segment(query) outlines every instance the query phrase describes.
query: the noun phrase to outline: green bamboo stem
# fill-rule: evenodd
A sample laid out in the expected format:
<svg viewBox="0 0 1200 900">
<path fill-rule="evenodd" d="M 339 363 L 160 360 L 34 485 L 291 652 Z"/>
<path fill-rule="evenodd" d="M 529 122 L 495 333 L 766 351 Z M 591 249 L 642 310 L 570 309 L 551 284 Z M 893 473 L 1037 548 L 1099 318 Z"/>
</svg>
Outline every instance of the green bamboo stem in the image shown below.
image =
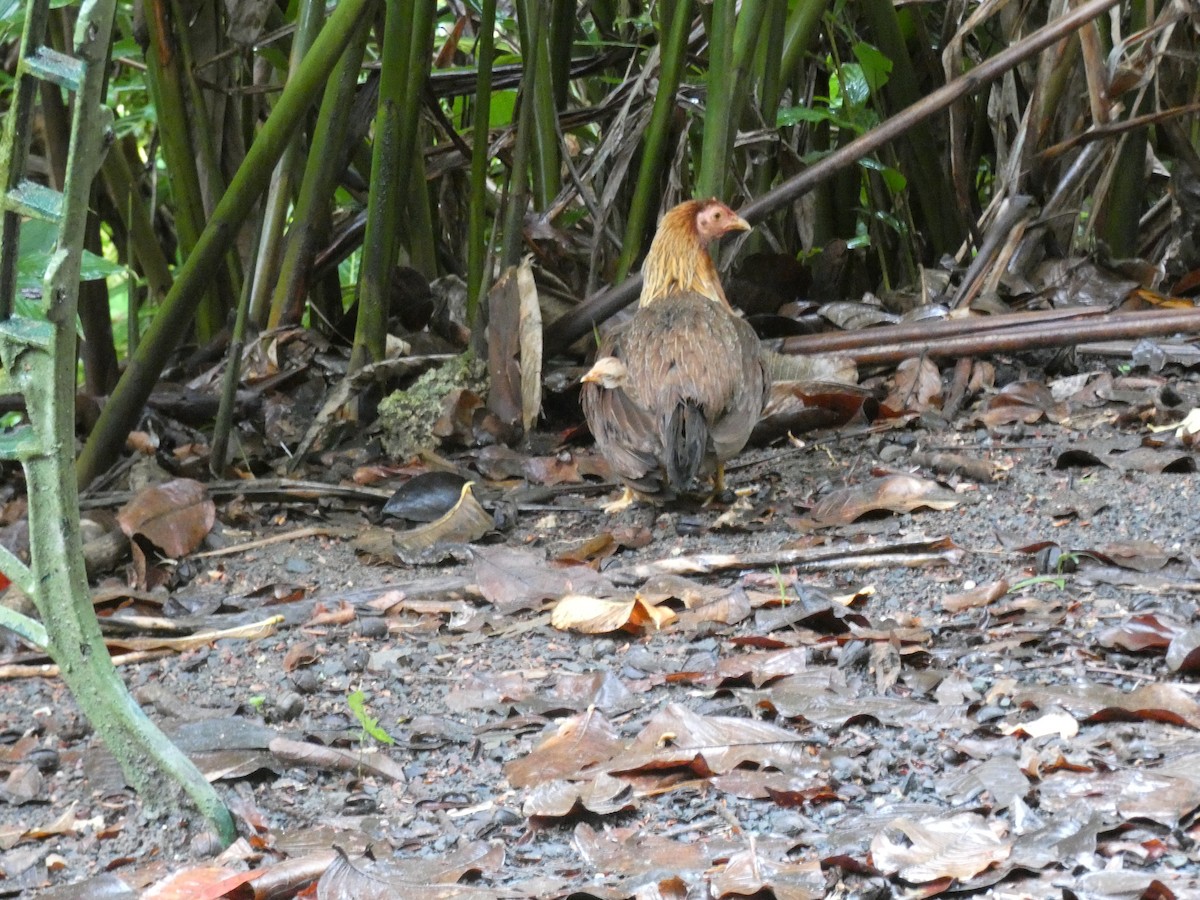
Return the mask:
<svg viewBox="0 0 1200 900">
<path fill-rule="evenodd" d="M 183 87 L 189 112 L 187 121 L 191 132 L 191 144 L 198 156 L 197 170 L 200 180 L 206 222 L 209 212 L 227 188 L 215 140 L 220 128 L 219 116 L 207 103 L 194 75 L 196 67 L 190 45 L 197 32 L 206 27 L 215 28 L 211 10 L 200 16 L 199 23 L 175 30 Z M 239 294 L 242 277 L 239 257 L 234 253 L 225 256 L 215 274 L 217 287 L 203 299 L 196 316 L 196 334 L 202 343 L 210 340 L 225 327 L 227 314 L 231 306 L 229 299 Z M 180 0 L 170 0 L 173 23 L 188 22 L 188 15 Z"/>
<path fill-rule="evenodd" d="M 676 96 L 682 74 L 692 13 L 692 0 L 674 0 L 669 22 L 663 21 L 660 39 L 661 59 L 658 90 L 653 104 L 626 226 L 620 257 L 617 264 L 617 281 L 625 278 L 639 256 L 647 238 L 647 231 L 661 201 L 660 183 L 670 149 L 670 121 L 675 110 Z"/>
<path fill-rule="evenodd" d="M 479 30 L 476 46 L 477 82 L 474 107 L 473 139 L 470 178 L 469 222 L 468 226 L 467 305 L 469 323 L 474 323 L 478 312 L 485 272 L 488 216 L 486 211 L 488 166 L 490 161 L 489 134 L 492 69 L 494 54 L 496 0 L 482 0 Z"/>
<path fill-rule="evenodd" d="M 696 195 L 704 197 L 723 195 L 728 163 L 728 151 L 736 125 L 732 120 L 735 86 L 733 82 L 733 51 L 737 19 L 735 0 L 714 0 L 711 9 L 711 25 L 709 31 L 709 53 L 703 139 L 700 154 L 700 165 L 696 186 Z"/>
<path fill-rule="evenodd" d="M 560 185 L 560 165 L 557 126 L 557 109 L 555 103 L 550 54 L 547 38 L 550 28 L 546 26 L 549 18 L 548 0 L 516 0 L 520 27 L 522 56 L 526 66 L 541 74 L 538 78 L 522 80 L 523 103 L 532 103 L 532 193 L 534 208 L 540 211 L 548 209 L 558 192 Z"/>
<path fill-rule="evenodd" d="M 151 40 L 147 58 L 148 85 L 155 107 L 162 153 L 171 176 L 170 180 L 175 207 L 175 215 L 182 256 L 186 258 L 192 251 L 205 224 L 206 219 L 195 156 L 191 143 L 182 73 L 176 37 L 171 28 L 170 0 L 151 0 L 146 9 L 146 25 Z"/>
<path fill-rule="evenodd" d="M 100 173 L 112 202 L 125 227 L 133 254 L 140 266 L 152 294 L 157 301 L 166 295 L 173 281 L 168 261 L 162 251 L 148 208 L 136 186 L 123 143 L 119 141 L 106 156 Z"/>
<path fill-rule="evenodd" d="M 341 0 L 293 79 L 289 81 L 219 203 L 194 249 L 177 274 L 176 281 L 114 391 L 82 451 L 76 467 L 80 484 L 88 484 L 116 460 L 128 433 L 133 429 L 166 361 L 178 343 L 202 295 L 211 282 L 211 273 L 231 246 L 239 228 L 267 186 L 270 173 L 295 129 L 299 127 L 309 106 L 320 93 L 370 0 Z"/>
<path fill-rule="evenodd" d="M 239 384 L 242 358 L 250 315 L 252 280 L 247 278 L 243 282 L 233 326 L 217 414 L 215 418 L 209 464 L 210 472 L 217 478 L 225 477 L 229 459 L 228 453 L 230 436 L 232 432 L 237 390 Z M 253 268 L 256 262 L 255 256 L 261 243 L 257 240 L 251 244 L 251 257 L 246 263 Z M 259 231 L 263 227 L 260 220 Z"/>
<path fill-rule="evenodd" d="M 936 153 L 929 152 L 929 148 L 940 146 L 927 123 L 918 123 L 899 143 L 905 175 L 909 180 L 919 227 L 928 240 L 934 258 L 957 249 L 963 239 L 965 228 L 960 210 L 954 199 L 953 187 L 946 175 L 947 166 Z M 892 108 L 899 109 L 916 103 L 925 93 L 921 88 L 891 0 L 860 0 L 857 6 L 870 26 L 877 48 L 892 62 L 893 68 L 885 92 Z"/>
<path fill-rule="evenodd" d="M 401 192 L 401 168 L 408 158 L 400 155 L 403 126 L 402 122 L 408 66 L 414 35 L 413 20 L 416 8 L 424 0 L 393 0 L 387 3 L 381 41 L 381 73 L 373 142 L 367 220 L 359 282 L 358 311 L 350 364 L 351 372 L 384 357 L 389 285 L 396 254 Z"/>
<path fill-rule="evenodd" d="M 552 78 L 554 107 L 559 111 L 565 109 L 568 98 L 569 76 L 577 13 L 575 0 L 551 0 L 549 46 L 550 69 Z"/>
<path fill-rule="evenodd" d="M 402 199 L 409 194 L 405 180 L 414 176 L 413 157 L 419 150 L 418 138 L 421 103 L 427 74 L 435 11 L 434 0 L 400 0 L 387 6 L 378 114 L 373 148 L 367 227 L 365 237 L 355 338 L 350 361 L 350 372 L 384 358 L 390 277 L 396 261 L 397 231 Z"/>
<path fill-rule="evenodd" d="M 330 216 L 329 208 L 345 155 L 339 146 L 347 134 L 352 103 L 376 2 L 370 0 L 369 9 L 346 48 L 324 93 L 284 249 L 271 299 L 268 323 L 271 329 L 283 324 L 297 324 L 301 321 L 305 298 L 308 292 L 311 265 L 320 237 L 327 229 Z"/>
<path fill-rule="evenodd" d="M 533 146 L 535 140 L 534 89 L 538 76 L 538 54 L 524 54 L 524 66 L 518 98 L 519 104 L 518 119 L 512 166 L 507 193 L 507 204 L 500 263 L 502 268 L 517 264 L 523 241 L 523 222 L 526 209 L 529 180 L 529 165 L 534 153 Z M 533 47 L 540 39 L 542 28 L 542 17 L 534 17 L 532 24 L 532 34 L 528 42 Z"/>
<path fill-rule="evenodd" d="M 115 384 L 119 373 L 119 365 L 114 339 L 107 281 L 102 278 L 80 282 L 77 309 L 77 316 L 83 339 L 77 350 L 84 372 L 84 387 L 90 396 L 106 396 Z M 99 255 L 103 253 L 99 216 L 89 212 L 85 226 L 83 249 Z M 93 185 L 91 196 L 93 209 L 98 186 Z"/>
<path fill-rule="evenodd" d="M 754 59 L 755 77 L 760 89 L 759 123 L 773 129 L 777 120 L 777 115 L 784 91 L 790 79 L 789 74 L 782 70 L 781 63 L 789 11 L 784 4 L 771 4 L 762 25 L 762 36 Z M 767 153 L 754 168 L 750 188 L 751 196 L 758 196 L 768 191 L 777 174 L 780 153 Z M 769 245 L 765 229 L 756 229 L 749 236 L 743 250 L 748 253 L 766 250 Z"/>
<path fill-rule="evenodd" d="M 185 259 L 192 253 L 207 220 L 188 112 L 189 107 L 178 30 L 173 23 L 172 0 L 151 0 L 147 5 L 146 25 L 150 36 L 150 48 L 147 56 L 149 89 L 155 105 L 162 153 L 169 172 L 181 257 Z M 214 333 L 219 326 L 215 320 L 217 282 L 210 276 L 206 294 L 198 308 L 205 311 L 196 329 L 202 333 Z"/>
<path fill-rule="evenodd" d="M 257 265 L 253 268 L 250 316 L 260 326 L 266 322 L 273 305 L 270 301 L 274 289 L 280 282 L 280 270 L 284 249 L 284 236 L 295 184 L 303 169 L 301 135 L 293 136 L 276 168 L 265 206 L 265 215 L 257 250 Z M 289 72 L 295 71 L 315 39 L 324 20 L 325 5 L 323 0 L 301 0 L 297 25 L 289 57 Z"/>
<path fill-rule="evenodd" d="M 437 10 L 436 0 L 417 0 L 412 21 L 413 38 L 410 45 L 401 124 L 402 128 L 397 149 L 401 163 L 407 166 L 402 175 L 401 194 L 408 197 L 409 227 L 402 231 L 414 265 L 431 279 L 437 276 L 436 253 L 434 247 L 432 219 L 429 208 L 424 169 L 423 146 L 421 139 L 421 113 L 426 95 Z"/>
<path fill-rule="evenodd" d="M 732 83 L 733 87 L 728 114 L 729 127 L 724 148 L 722 172 L 728 173 L 732 169 L 734 144 L 737 136 L 738 124 L 744 118 L 746 107 L 754 86 L 758 86 L 758 95 L 762 96 L 762 86 L 754 76 L 754 62 L 759 49 L 767 42 L 767 36 L 762 33 L 768 6 L 773 5 L 764 0 L 743 0 L 738 16 L 734 35 Z M 728 200 L 732 200 L 723 189 L 719 195 Z M 747 124 L 752 128 L 758 127 L 758 120 Z"/>
<path fill-rule="evenodd" d="M 415 148 L 411 161 L 409 176 L 405 181 L 405 207 L 408 213 L 406 234 L 408 239 L 409 265 L 430 280 L 437 278 L 438 270 L 434 225 L 429 199 L 429 192 L 424 155 L 419 148 Z"/>
<path fill-rule="evenodd" d="M 799 0 L 789 12 L 782 53 L 781 70 L 785 78 L 790 78 L 798 70 L 800 57 L 809 49 L 822 21 L 829 4 L 829 0 Z"/>
</svg>

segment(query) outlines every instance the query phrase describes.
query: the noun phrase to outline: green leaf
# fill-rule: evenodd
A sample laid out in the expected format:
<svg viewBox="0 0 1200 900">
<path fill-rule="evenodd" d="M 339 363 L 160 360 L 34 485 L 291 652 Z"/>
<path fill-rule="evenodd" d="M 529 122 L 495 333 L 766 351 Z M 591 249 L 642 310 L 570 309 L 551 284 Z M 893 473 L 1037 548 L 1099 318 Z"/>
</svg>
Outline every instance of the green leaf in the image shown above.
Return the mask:
<svg viewBox="0 0 1200 900">
<path fill-rule="evenodd" d="M 842 95 L 846 104 L 856 109 L 865 106 L 870 97 L 870 85 L 866 77 L 862 66 L 854 63 L 847 63 L 841 67 L 839 78 Z"/>
<path fill-rule="evenodd" d="M 872 157 L 865 157 L 859 160 L 859 165 L 864 168 L 879 172 L 890 191 L 897 194 L 907 187 L 907 179 L 902 173 Z"/>
<path fill-rule="evenodd" d="M 376 718 L 368 714 L 365 708 L 365 694 L 360 690 L 348 695 L 347 702 L 352 712 L 355 716 L 363 730 L 378 742 L 390 745 L 395 743 L 394 739 L 380 726 Z"/>
<path fill-rule="evenodd" d="M 871 44 L 864 42 L 858 42 L 853 46 L 852 51 L 859 64 L 861 72 L 871 92 L 877 92 L 888 82 L 893 66 L 893 62 Z"/>
<path fill-rule="evenodd" d="M 57 229 L 53 224 L 39 220 L 28 220 L 21 224 L 17 272 L 17 292 L 39 293 L 57 238 Z M 80 281 L 99 280 L 127 272 L 124 267 L 86 250 L 82 254 Z"/>
<path fill-rule="evenodd" d="M 836 127 L 861 132 L 860 128 L 854 121 L 827 108 L 821 107 L 814 108 L 804 107 L 789 107 L 778 110 L 776 118 L 776 127 L 785 127 L 797 124 L 801 122 L 816 123 L 827 122 Z"/>
<path fill-rule="evenodd" d="M 515 104 L 517 94 L 515 90 L 493 91 L 489 108 L 489 128 L 502 128 L 513 124 Z"/>
</svg>

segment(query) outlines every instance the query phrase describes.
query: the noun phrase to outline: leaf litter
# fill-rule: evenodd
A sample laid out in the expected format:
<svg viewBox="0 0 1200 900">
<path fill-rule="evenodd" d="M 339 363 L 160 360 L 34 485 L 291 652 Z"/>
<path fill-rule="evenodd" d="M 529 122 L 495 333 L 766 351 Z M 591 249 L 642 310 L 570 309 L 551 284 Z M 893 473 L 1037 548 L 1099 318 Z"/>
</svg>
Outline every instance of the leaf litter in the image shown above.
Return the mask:
<svg viewBox="0 0 1200 900">
<path fill-rule="evenodd" d="M 94 596 L 112 649 L 133 648 L 123 669 L 138 700 L 219 787 L 238 820 L 242 839 L 222 853 L 203 832 L 166 839 L 82 723 L 43 659 L 15 646 L 5 655 L 0 716 L 0 894 L 59 884 L 70 892 L 150 889 L 156 896 L 444 896 L 449 897 L 928 896 L 993 889 L 1007 896 L 1184 897 L 1197 892 L 1196 815 L 1200 805 L 1200 709 L 1192 682 L 1200 654 L 1195 622 L 1196 562 L 1188 528 L 1198 498 L 1185 409 L 1154 398 L 1199 396 L 1190 377 L 1108 375 L 1043 383 L 1014 367 L 964 370 L 957 431 L 935 421 L 954 396 L 929 365 L 912 363 L 879 386 L 884 418 L 867 428 L 865 392 L 789 388 L 790 401 L 825 396 L 840 427 L 746 453 L 729 472 L 742 497 L 733 506 L 602 515 L 594 498 L 606 468 L 589 450 L 534 431 L 520 450 L 498 444 L 393 464 L 352 449 L 323 452 L 318 470 L 266 484 L 179 483 L 181 501 L 161 504 L 150 491 L 114 502 L 141 554 L 126 570 L 107 568 Z M 475 404 L 456 405 L 441 430 L 463 442 L 494 428 Z M 413 476 L 453 470 L 395 502 L 407 523 L 381 523 L 377 509 Z M 538 398 L 513 368 L 502 420 L 520 421 Z"/>
</svg>

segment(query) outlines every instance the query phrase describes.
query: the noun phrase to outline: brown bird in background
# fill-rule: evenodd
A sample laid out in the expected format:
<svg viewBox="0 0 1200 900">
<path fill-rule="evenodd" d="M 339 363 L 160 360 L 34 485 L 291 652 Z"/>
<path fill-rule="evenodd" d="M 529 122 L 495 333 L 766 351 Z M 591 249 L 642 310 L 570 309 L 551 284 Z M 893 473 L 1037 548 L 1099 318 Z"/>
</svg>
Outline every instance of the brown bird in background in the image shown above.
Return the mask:
<svg viewBox="0 0 1200 900">
<path fill-rule="evenodd" d="M 625 495 L 609 509 L 621 509 L 633 500 L 633 492 L 656 503 L 707 490 L 701 479 L 712 477 L 712 494 L 723 492 L 723 462 L 742 450 L 762 410 L 769 385 L 762 361 L 760 343 L 751 326 L 730 308 L 708 250 L 709 243 L 732 231 L 749 231 L 750 225 L 718 200 L 682 202 L 664 215 L 642 268 L 644 281 L 638 309 L 628 324 L 610 333 L 601 343 L 595 365 L 583 378 L 582 406 L 600 451 L 626 487 Z"/>
</svg>

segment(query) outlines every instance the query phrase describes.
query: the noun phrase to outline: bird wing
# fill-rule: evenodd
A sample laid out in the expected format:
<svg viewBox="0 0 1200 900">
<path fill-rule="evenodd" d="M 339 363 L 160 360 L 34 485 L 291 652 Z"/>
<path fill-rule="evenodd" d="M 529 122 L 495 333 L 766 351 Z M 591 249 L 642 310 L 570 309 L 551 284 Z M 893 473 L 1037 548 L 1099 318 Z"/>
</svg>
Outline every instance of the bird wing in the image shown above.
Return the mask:
<svg viewBox="0 0 1200 900">
<path fill-rule="evenodd" d="M 662 433 L 655 420 L 624 388 L 605 388 L 593 382 L 582 385 L 581 402 L 585 416 L 600 452 L 618 477 L 634 489 L 649 496 L 661 492 L 665 483 L 662 471 L 663 446 Z M 598 356 L 613 356 L 624 359 L 622 345 L 628 326 L 613 330 L 604 338 L 598 351 Z"/>
<path fill-rule="evenodd" d="M 736 335 L 737 352 L 732 364 L 736 372 L 731 399 L 720 415 L 710 422 L 710 435 L 717 457 L 722 460 L 731 458 L 743 449 L 760 417 L 769 395 L 770 383 L 762 356 L 761 344 L 752 326 L 742 318 L 730 314 Z"/>
<path fill-rule="evenodd" d="M 692 403 L 700 407 L 709 423 L 728 404 L 735 389 L 730 365 L 740 351 L 734 317 L 713 301 L 695 292 L 680 292 L 638 309 L 627 327 L 624 361 L 629 371 L 630 387 L 639 403 L 665 426 L 676 406 L 682 403 Z"/>
<path fill-rule="evenodd" d="M 629 392 L 640 407 L 658 423 L 668 475 L 691 476 L 711 471 L 715 462 L 735 456 L 745 445 L 763 409 L 766 381 L 759 340 L 748 322 L 711 299 L 695 292 L 679 292 L 639 308 L 627 327 L 623 342 Z M 689 490 L 689 484 L 674 484 L 678 490 Z"/>
</svg>

